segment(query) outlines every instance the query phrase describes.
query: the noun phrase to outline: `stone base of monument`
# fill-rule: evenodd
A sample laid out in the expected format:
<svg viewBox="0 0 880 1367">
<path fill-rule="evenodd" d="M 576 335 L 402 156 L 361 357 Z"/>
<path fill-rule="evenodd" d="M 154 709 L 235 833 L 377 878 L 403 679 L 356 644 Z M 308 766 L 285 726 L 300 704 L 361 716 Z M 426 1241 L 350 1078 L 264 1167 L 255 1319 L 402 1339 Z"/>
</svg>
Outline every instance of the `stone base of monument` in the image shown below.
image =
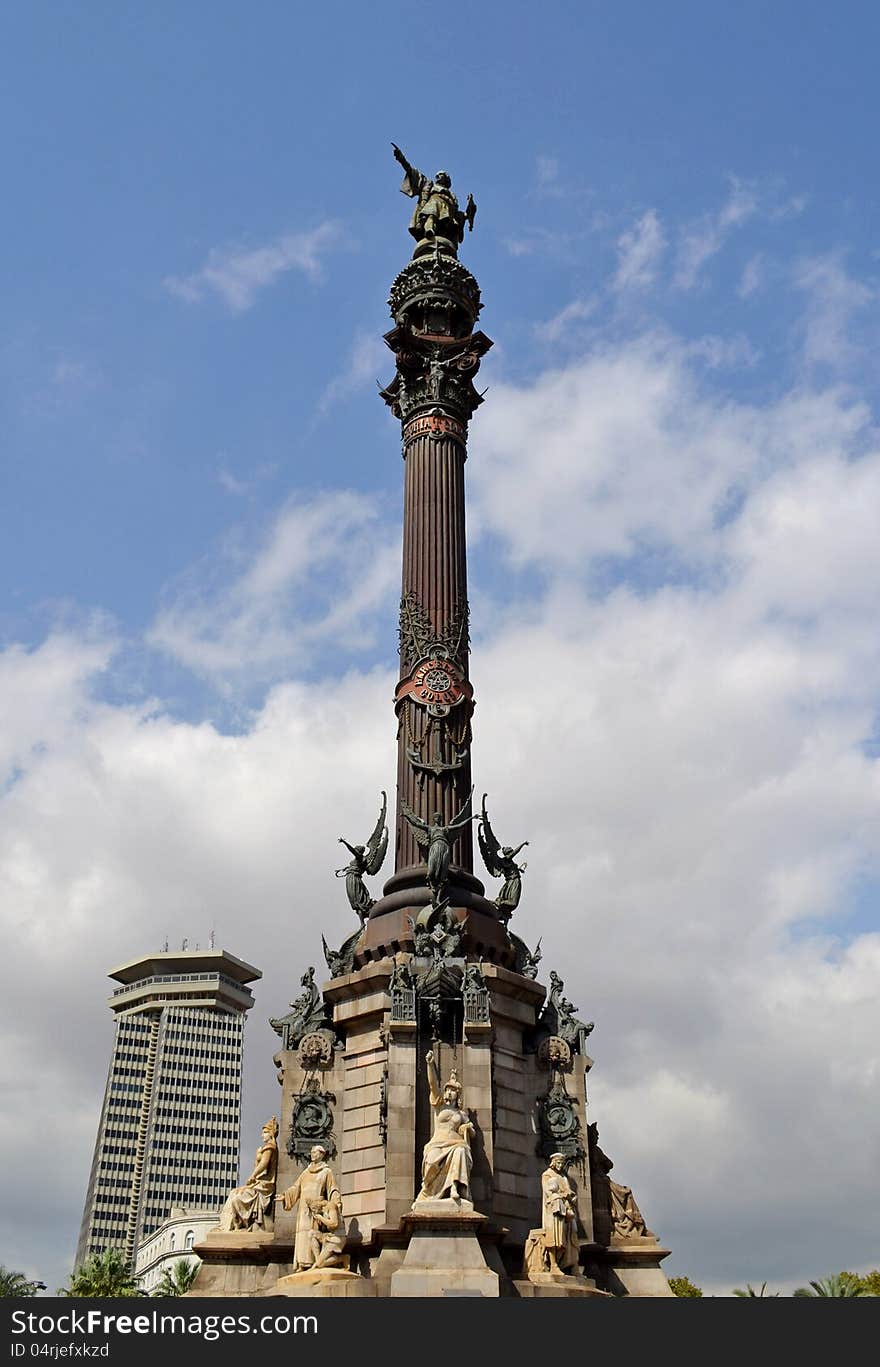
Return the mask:
<svg viewBox="0 0 880 1367">
<path fill-rule="evenodd" d="M 610 1293 L 598 1290 L 593 1284 L 582 1276 L 548 1272 L 530 1274 L 527 1279 L 515 1280 L 513 1284 L 516 1293 L 521 1297 L 591 1297 L 612 1298 Z"/>
<path fill-rule="evenodd" d="M 263 1294 L 273 1287 L 280 1277 L 293 1269 L 294 1242 L 280 1242 L 273 1233 L 259 1229 L 245 1231 L 211 1230 L 193 1250 L 201 1260 L 196 1279 L 187 1295 L 195 1297 L 226 1296 L 250 1296 Z"/>
<path fill-rule="evenodd" d="M 448 1200 L 420 1200 L 402 1217 L 401 1227 L 408 1240 L 402 1264 L 390 1277 L 390 1293 L 392 1297 L 434 1297 L 454 1295 L 498 1297 L 500 1293 L 500 1276 L 489 1267 L 478 1237 L 490 1225 L 486 1217 L 466 1208 L 471 1203 Z"/>
<path fill-rule="evenodd" d="M 318 1269 L 309 1269 L 281 1277 L 272 1289 L 265 1292 L 267 1296 L 306 1297 L 332 1297 L 373 1296 L 376 1292 L 370 1281 L 345 1268 L 327 1267 Z"/>
<path fill-rule="evenodd" d="M 636 1238 L 626 1243 L 613 1242 L 604 1253 L 602 1260 L 605 1267 L 605 1282 L 612 1294 L 619 1296 L 658 1297 L 668 1297 L 674 1294 L 660 1265 L 661 1260 L 669 1256 L 671 1250 L 662 1247 L 655 1238 Z"/>
</svg>

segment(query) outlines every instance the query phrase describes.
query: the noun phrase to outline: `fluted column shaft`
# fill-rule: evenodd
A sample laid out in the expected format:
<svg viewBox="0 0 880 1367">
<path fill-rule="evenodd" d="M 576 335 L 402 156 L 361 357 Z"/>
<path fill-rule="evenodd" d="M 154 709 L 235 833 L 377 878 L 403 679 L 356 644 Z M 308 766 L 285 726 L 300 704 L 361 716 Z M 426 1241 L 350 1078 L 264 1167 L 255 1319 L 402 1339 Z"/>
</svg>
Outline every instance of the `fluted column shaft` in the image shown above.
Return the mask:
<svg viewBox="0 0 880 1367">
<path fill-rule="evenodd" d="M 449 436 L 420 435 L 407 444 L 405 455 L 404 521 L 402 594 L 412 594 L 424 608 L 439 639 L 467 601 L 464 480 L 465 448 L 461 442 Z M 408 758 L 407 712 L 404 706 L 398 739 L 398 788 L 396 854 L 396 872 L 423 862 L 423 856 L 401 811 L 402 799 L 427 823 L 437 811 L 446 825 L 463 807 L 471 788 L 470 746 L 461 766 L 440 776 L 415 769 Z M 471 873 L 473 869 L 473 843 L 471 826 L 462 830 L 453 848 L 453 864 Z M 467 677 L 466 638 L 457 662 Z M 466 701 L 459 707 L 470 708 Z"/>
</svg>

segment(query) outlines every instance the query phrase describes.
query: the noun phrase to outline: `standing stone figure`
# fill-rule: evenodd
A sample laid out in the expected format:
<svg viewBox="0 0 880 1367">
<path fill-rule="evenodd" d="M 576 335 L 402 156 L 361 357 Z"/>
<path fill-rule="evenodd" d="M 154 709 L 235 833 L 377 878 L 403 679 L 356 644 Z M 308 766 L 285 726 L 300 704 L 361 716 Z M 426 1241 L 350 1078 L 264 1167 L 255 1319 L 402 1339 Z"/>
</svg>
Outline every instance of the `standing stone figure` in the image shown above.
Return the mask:
<svg viewBox="0 0 880 1367">
<path fill-rule="evenodd" d="M 363 881 L 364 874 L 374 875 L 379 871 L 386 854 L 388 842 L 388 832 L 385 822 L 387 806 L 387 796 L 383 790 L 382 795 L 383 802 L 377 823 L 367 844 L 353 846 L 340 836 L 339 840 L 349 851 L 353 857 L 349 864 L 335 871 L 335 877 L 345 877 L 346 893 L 351 906 L 363 924 L 375 902 Z"/>
<path fill-rule="evenodd" d="M 341 1198 L 335 1178 L 327 1162 L 328 1151 L 325 1146 L 316 1143 L 310 1151 L 310 1162 L 293 1185 L 282 1193 L 282 1202 L 285 1210 L 289 1211 L 298 1206 L 294 1253 L 294 1271 L 301 1271 L 312 1267 L 316 1259 L 316 1250 L 321 1244 L 315 1240 L 325 1228 L 323 1213 L 327 1204 Z"/>
<path fill-rule="evenodd" d="M 472 231 L 476 208 L 472 195 L 468 196 L 466 210 L 462 212 L 451 189 L 451 179 L 447 171 L 439 171 L 432 180 L 410 164 L 400 149 L 392 143 L 395 157 L 405 171 L 400 192 L 418 201 L 412 216 L 409 232 L 418 241 L 440 237 L 457 246 L 463 241 L 465 222 Z"/>
<path fill-rule="evenodd" d="M 470 1197 L 470 1176 L 473 1160 L 469 1141 L 475 1129 L 462 1107 L 462 1089 L 454 1069 L 442 1090 L 433 1051 L 429 1050 L 425 1056 L 431 1104 L 435 1111 L 434 1130 L 423 1151 L 422 1182 L 416 1201 L 450 1199 L 472 1208 Z"/>
<path fill-rule="evenodd" d="M 227 1198 L 220 1215 L 218 1229 L 228 1232 L 253 1228 L 266 1228 L 267 1216 L 271 1216 L 276 1184 L 278 1119 L 274 1117 L 262 1127 L 262 1142 L 257 1151 L 253 1170 L 243 1186 L 232 1191 Z"/>
<path fill-rule="evenodd" d="M 451 858 L 451 842 L 457 838 L 458 831 L 470 821 L 471 790 L 467 800 L 460 812 L 448 825 L 443 825 L 442 813 L 436 812 L 430 825 L 424 822 L 405 802 L 401 801 L 402 812 L 413 831 L 417 844 L 426 856 L 427 872 L 427 882 L 434 896 L 434 904 L 439 906 L 447 885 Z"/>
<path fill-rule="evenodd" d="M 549 1166 L 542 1175 L 542 1228 L 544 1248 L 551 1273 L 570 1273 L 577 1270 L 579 1258 L 575 1193 L 565 1173 L 565 1156 L 558 1152 L 550 1155 Z"/>
</svg>

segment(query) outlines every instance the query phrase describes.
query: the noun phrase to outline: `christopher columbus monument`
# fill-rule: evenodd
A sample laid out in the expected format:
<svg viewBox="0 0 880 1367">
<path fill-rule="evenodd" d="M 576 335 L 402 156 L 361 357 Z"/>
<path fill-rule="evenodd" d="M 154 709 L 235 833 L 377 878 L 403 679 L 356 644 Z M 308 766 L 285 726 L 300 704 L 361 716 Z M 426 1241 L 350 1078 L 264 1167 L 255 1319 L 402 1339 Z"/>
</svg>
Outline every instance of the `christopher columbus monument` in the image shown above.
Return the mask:
<svg viewBox="0 0 880 1367">
<path fill-rule="evenodd" d="M 475 801 L 470 762 L 475 697 L 470 683 L 465 502 L 468 426 L 482 399 L 473 382 L 492 342 L 479 328 L 480 286 L 457 255 L 477 211 L 471 195 L 462 210 L 445 171 L 427 177 L 393 147 L 403 171 L 402 191 L 414 201 L 409 230 L 415 249 L 390 289 L 393 328 L 385 335 L 396 373 L 380 395 L 401 425 L 404 484 L 403 560 L 399 634 L 400 675 L 394 699 L 397 733 L 397 789 L 392 811 L 383 792 L 371 835 L 362 844 L 339 838 L 351 858 L 335 872 L 354 917 L 353 931 L 336 950 L 323 941 L 326 974 L 306 965 L 289 1012 L 271 1022 L 278 1034 L 279 1116 L 267 1119 L 251 1177 L 227 1199 L 218 1226 L 196 1250 L 204 1260 L 193 1295 L 542 1296 L 672 1295 L 660 1264 L 668 1252 L 647 1227 L 630 1188 L 617 1182 L 587 1112 L 588 1037 L 593 1027 L 580 1019 L 556 971 L 539 981 L 540 946 L 528 947 L 512 927 L 523 890 L 525 840 L 505 845 L 492 824 L 486 795 Z M 394 869 L 377 898 L 370 885 L 386 857 L 393 830 Z M 474 829 L 489 885 L 474 870 Z M 373 821 L 375 795 L 364 794 L 364 830 Z"/>
</svg>

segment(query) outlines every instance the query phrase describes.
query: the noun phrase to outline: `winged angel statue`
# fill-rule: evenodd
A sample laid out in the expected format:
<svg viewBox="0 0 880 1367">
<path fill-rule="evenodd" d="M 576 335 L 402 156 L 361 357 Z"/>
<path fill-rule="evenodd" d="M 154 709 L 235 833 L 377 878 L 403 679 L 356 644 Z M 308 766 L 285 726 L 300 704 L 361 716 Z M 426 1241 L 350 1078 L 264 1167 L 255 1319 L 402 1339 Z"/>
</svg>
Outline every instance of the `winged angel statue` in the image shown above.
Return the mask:
<svg viewBox="0 0 880 1367">
<path fill-rule="evenodd" d="M 381 810 L 376 824 L 367 844 L 352 845 L 340 836 L 339 841 L 347 848 L 353 857 L 349 864 L 335 871 L 335 877 L 345 877 L 346 893 L 351 906 L 363 924 L 375 903 L 363 880 L 365 874 L 374 875 L 379 871 L 386 855 L 388 843 L 388 831 L 385 821 L 387 809 L 387 795 L 383 790 Z"/>
<path fill-rule="evenodd" d="M 502 920 L 506 925 L 518 905 L 521 894 L 522 874 L 527 866 L 525 861 L 520 865 L 515 862 L 515 856 L 530 842 L 524 841 L 517 847 L 501 846 L 491 827 L 486 806 L 486 794 L 483 795 L 482 811 L 478 826 L 478 839 L 481 852 L 488 873 L 493 877 L 502 877 L 504 881 L 499 894 L 495 901 L 495 905 Z"/>
<path fill-rule="evenodd" d="M 471 811 L 472 790 L 460 812 L 448 825 L 443 825 L 442 813 L 436 812 L 430 824 L 424 822 L 405 802 L 401 802 L 401 809 L 414 834 L 415 840 L 426 857 L 427 871 L 427 881 L 434 895 L 435 903 L 439 904 L 447 884 L 451 858 L 451 844 L 457 837 L 460 829 L 472 820 Z"/>
</svg>

